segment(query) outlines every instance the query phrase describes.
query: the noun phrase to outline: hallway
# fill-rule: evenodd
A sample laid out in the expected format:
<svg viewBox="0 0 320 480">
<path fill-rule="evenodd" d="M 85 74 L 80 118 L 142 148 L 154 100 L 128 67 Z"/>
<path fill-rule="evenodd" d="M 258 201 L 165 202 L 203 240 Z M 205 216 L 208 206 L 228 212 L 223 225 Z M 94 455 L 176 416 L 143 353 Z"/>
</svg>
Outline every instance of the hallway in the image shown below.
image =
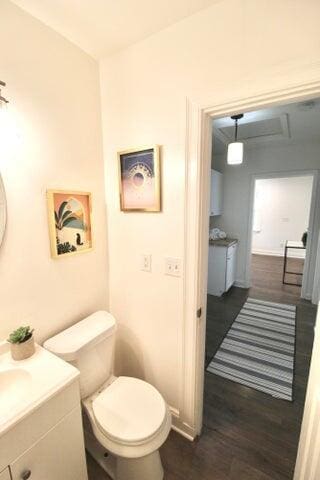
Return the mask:
<svg viewBox="0 0 320 480">
<path fill-rule="evenodd" d="M 297 305 L 296 358 L 294 386 L 294 399 L 292 403 L 274 398 L 265 394 L 206 372 L 205 377 L 205 398 L 204 423 L 207 428 L 212 429 L 225 447 L 223 454 L 224 459 L 231 455 L 233 465 L 237 464 L 240 471 L 238 479 L 268 479 L 277 480 L 292 479 L 298 443 L 313 340 L 313 328 L 317 308 L 309 302 L 300 299 L 300 287 L 282 285 L 282 271 L 283 259 L 279 257 L 270 257 L 253 255 L 252 274 L 253 287 L 249 290 L 233 288 L 223 297 L 208 296 L 206 351 L 206 364 L 209 363 L 240 310 L 248 295 L 254 298 Z M 294 267 L 297 271 L 302 262 L 294 259 Z"/>
</svg>

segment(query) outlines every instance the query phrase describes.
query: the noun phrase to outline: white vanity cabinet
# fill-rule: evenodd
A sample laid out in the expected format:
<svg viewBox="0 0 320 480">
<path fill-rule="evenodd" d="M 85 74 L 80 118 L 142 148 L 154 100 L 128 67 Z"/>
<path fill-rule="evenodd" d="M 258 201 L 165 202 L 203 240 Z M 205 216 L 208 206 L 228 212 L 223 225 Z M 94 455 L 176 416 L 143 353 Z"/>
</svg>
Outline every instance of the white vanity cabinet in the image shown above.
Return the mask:
<svg viewBox="0 0 320 480">
<path fill-rule="evenodd" d="M 12 480 L 44 480 L 75 480 L 86 479 L 86 468 L 83 451 L 83 434 L 81 424 L 81 414 L 80 407 L 71 412 L 35 444 L 10 465 Z"/>
<path fill-rule="evenodd" d="M 211 182 L 210 205 L 210 209 L 209 216 L 214 216 L 221 215 L 222 213 L 223 190 L 223 174 L 215 170 L 211 170 Z"/>
<path fill-rule="evenodd" d="M 3 468 L 5 462 L 9 468 L 0 474 L 0 480 L 88 480 L 86 465 L 79 390 L 77 382 L 75 382 L 49 400 L 33 413 L 20 422 L 11 430 L 0 439 L 0 467 Z M 7 474 L 11 470 L 11 477 Z"/>
<path fill-rule="evenodd" d="M 88 480 L 86 464 L 79 383 L 79 371 L 69 364 L 37 345 L 35 355 L 25 360 L 14 362 L 11 357 L 9 347 L 6 343 L 0 346 L 0 377 L 12 379 L 11 383 L 2 382 L 1 387 L 0 418 L 0 480 Z M 21 385 L 21 378 L 25 381 Z"/>
<path fill-rule="evenodd" d="M 4 471 L 0 472 L 0 480 L 11 480 L 10 473 L 9 474 L 9 470 L 7 467 Z"/>
<path fill-rule="evenodd" d="M 209 246 L 208 278 L 208 294 L 216 296 L 220 296 L 231 288 L 235 281 L 236 275 L 237 249 L 237 240 L 218 240 L 216 241 L 212 241 Z"/>
</svg>

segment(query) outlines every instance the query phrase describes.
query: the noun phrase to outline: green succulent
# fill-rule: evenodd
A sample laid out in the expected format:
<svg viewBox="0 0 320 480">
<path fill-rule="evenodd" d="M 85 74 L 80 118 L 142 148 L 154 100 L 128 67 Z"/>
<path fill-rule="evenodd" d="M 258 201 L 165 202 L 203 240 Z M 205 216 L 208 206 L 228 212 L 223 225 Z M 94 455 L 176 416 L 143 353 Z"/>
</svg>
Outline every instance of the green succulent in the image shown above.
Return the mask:
<svg viewBox="0 0 320 480">
<path fill-rule="evenodd" d="M 21 326 L 10 334 L 8 340 L 8 342 L 15 344 L 17 343 L 21 343 L 25 342 L 31 338 L 34 330 L 29 326 Z"/>
</svg>

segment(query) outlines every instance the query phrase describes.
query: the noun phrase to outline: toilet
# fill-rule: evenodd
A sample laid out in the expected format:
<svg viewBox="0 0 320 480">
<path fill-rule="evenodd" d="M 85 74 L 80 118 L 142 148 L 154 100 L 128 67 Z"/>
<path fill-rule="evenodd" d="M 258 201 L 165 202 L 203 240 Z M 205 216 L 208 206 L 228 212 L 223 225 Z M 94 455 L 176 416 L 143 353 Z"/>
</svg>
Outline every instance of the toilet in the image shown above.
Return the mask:
<svg viewBox="0 0 320 480">
<path fill-rule="evenodd" d="M 91 434 L 87 432 L 85 426 L 86 447 L 94 457 L 114 480 L 163 480 L 163 470 L 159 453 L 159 449 L 166 439 L 171 428 L 171 416 L 168 406 L 159 392 L 151 384 L 136 378 L 124 376 L 114 377 L 113 372 L 113 357 L 116 327 L 115 319 L 109 312 L 98 311 L 46 341 L 43 347 L 76 367 L 80 372 L 80 392 L 83 406 L 91 427 Z"/>
</svg>

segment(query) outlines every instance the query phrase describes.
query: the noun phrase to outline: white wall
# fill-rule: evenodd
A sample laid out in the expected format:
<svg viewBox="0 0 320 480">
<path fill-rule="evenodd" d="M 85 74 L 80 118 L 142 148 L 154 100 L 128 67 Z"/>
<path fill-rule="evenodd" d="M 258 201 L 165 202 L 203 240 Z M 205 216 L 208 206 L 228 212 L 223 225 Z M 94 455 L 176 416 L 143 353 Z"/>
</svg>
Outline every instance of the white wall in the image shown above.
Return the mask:
<svg viewBox="0 0 320 480">
<path fill-rule="evenodd" d="M 284 248 L 286 240 L 290 240 L 299 241 L 309 225 L 309 218 L 313 180 L 313 176 L 304 176 L 300 177 L 259 179 L 255 183 L 254 213 L 253 224 L 252 253 L 284 256 Z M 288 250 L 288 255 L 303 258 L 305 255 L 305 250 L 292 250 Z"/>
<path fill-rule="evenodd" d="M 319 31 L 320 3 L 316 0 L 260 0 L 227 0 L 219 3 L 160 32 L 101 62 L 101 81 L 106 189 L 108 208 L 110 263 L 110 308 L 120 324 L 118 351 L 124 362 L 118 364 L 118 371 L 141 376 L 154 383 L 181 415 L 183 421 L 191 425 L 195 419 L 183 400 L 184 381 L 182 371 L 184 319 L 183 302 L 183 278 L 164 276 L 164 255 L 185 257 L 184 218 L 185 213 L 186 111 L 186 96 L 198 104 L 207 105 L 222 104 L 232 99 L 250 96 L 264 90 L 281 88 L 303 78 L 306 68 L 320 60 Z M 119 207 L 118 174 L 116 152 L 121 149 L 149 143 L 162 144 L 162 178 L 163 210 L 160 214 L 121 213 Z M 139 270 L 140 253 L 151 253 L 153 257 L 153 272 L 148 274 Z M 236 215 L 236 210 L 229 223 L 231 234 Z M 273 168 L 278 168 L 274 160 Z"/>
<path fill-rule="evenodd" d="M 239 239 L 239 245 L 237 265 L 237 281 L 239 285 L 246 286 L 246 280 L 245 276 L 246 268 L 246 256 L 248 236 L 248 214 L 250 206 L 250 191 L 252 175 L 256 175 L 280 172 L 293 171 L 320 170 L 320 143 L 316 142 L 312 143 L 309 142 L 305 144 L 299 144 L 281 147 L 269 145 L 262 148 L 252 148 L 246 150 L 243 165 L 235 168 L 228 166 L 224 156 L 217 156 L 213 161 L 213 165 L 216 161 L 224 175 L 224 199 L 223 215 L 214 221 L 214 225 L 226 231 L 229 235 Z M 314 275 L 315 256 L 313 256 L 310 272 L 310 278 Z M 317 240 L 317 236 L 314 245 L 316 251 Z"/>
<path fill-rule="evenodd" d="M 0 339 L 6 338 L 10 330 L 22 324 L 34 325 L 36 339 L 40 341 L 95 310 L 107 307 L 107 279 L 106 226 L 99 96 L 99 82 L 98 65 L 92 59 L 66 40 L 6 0 L 0 0 L 0 79 L 7 82 L 4 94 L 10 99 L 11 128 L 14 133 L 12 142 L 0 157 L 0 172 L 3 178 L 7 196 L 8 222 L 4 241 L 0 249 Z M 50 251 L 46 205 L 46 191 L 51 188 L 91 191 L 93 195 L 94 234 L 95 248 L 93 252 L 73 257 L 54 260 L 50 258 Z"/>
</svg>

